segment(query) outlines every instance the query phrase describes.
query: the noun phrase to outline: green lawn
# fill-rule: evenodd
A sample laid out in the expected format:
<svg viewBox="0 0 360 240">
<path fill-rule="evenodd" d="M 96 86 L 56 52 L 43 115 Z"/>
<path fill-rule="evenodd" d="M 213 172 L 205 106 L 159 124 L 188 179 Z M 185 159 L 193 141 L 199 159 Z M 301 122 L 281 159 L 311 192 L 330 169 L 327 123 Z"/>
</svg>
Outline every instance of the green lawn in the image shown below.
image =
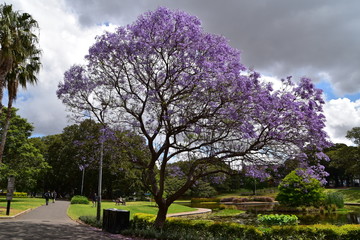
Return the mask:
<svg viewBox="0 0 360 240">
<path fill-rule="evenodd" d="M 44 204 L 45 204 L 45 200 L 40 198 L 13 198 L 10 205 L 10 215 L 8 216 L 12 216 L 17 214 L 28 209 L 36 208 Z M 0 216 L 6 216 L 7 202 L 6 198 L 0 198 Z"/>
<path fill-rule="evenodd" d="M 146 202 L 127 202 L 125 206 L 121 205 L 117 205 L 113 202 L 102 202 L 102 209 L 117 208 L 115 209 L 129 210 L 131 220 L 135 213 L 141 213 L 156 214 L 158 210 L 154 203 Z M 92 204 L 84 205 L 86 204 L 72 204 L 68 210 L 68 215 L 73 219 L 77 219 L 81 216 L 96 216 L 97 208 L 93 207 L 92 208 Z M 188 212 L 196 210 L 196 209 L 189 207 L 177 204 L 172 204 L 169 209 L 168 213 Z"/>
</svg>

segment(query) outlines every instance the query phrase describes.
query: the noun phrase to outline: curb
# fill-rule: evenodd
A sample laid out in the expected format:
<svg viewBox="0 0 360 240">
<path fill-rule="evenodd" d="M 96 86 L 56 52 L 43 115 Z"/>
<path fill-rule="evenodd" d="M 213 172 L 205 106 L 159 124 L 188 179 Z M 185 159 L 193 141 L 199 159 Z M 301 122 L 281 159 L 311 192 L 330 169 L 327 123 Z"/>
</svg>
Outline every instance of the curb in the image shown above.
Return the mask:
<svg viewBox="0 0 360 240">
<path fill-rule="evenodd" d="M 176 217 L 192 215 L 207 213 L 212 212 L 212 210 L 211 209 L 203 208 L 197 208 L 197 210 L 195 211 L 187 212 L 175 213 L 171 214 L 167 214 L 166 217 Z"/>
<path fill-rule="evenodd" d="M 26 210 L 25 210 L 15 215 L 11 216 L 0 216 L 0 219 L 12 219 L 17 217 L 28 212 L 32 211 L 33 209 L 37 209 L 35 208 L 31 208 Z"/>
</svg>

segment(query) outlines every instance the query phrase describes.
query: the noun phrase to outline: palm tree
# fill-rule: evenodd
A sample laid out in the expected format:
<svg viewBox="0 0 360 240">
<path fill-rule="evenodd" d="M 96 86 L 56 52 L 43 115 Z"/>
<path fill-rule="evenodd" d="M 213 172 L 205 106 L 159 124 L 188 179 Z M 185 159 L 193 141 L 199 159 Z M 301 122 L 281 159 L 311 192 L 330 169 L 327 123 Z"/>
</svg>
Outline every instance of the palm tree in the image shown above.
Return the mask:
<svg viewBox="0 0 360 240">
<path fill-rule="evenodd" d="M 40 59 L 39 57 L 41 52 L 38 46 L 38 36 L 32 32 L 38 28 L 38 23 L 29 14 L 11 10 L 13 6 L 4 4 L 5 5 L 0 5 L 0 115 L 3 111 L 2 99 L 4 89 L 8 88 L 8 104 L 6 120 L 2 130 L 2 136 L 0 146 L 0 163 L 1 165 L 3 152 L 6 140 L 7 132 L 10 124 L 11 114 L 11 110 L 13 102 L 16 98 L 19 84 L 26 88 L 27 83 L 35 84 L 37 81 L 36 73 L 38 73 L 40 69 Z"/>
</svg>

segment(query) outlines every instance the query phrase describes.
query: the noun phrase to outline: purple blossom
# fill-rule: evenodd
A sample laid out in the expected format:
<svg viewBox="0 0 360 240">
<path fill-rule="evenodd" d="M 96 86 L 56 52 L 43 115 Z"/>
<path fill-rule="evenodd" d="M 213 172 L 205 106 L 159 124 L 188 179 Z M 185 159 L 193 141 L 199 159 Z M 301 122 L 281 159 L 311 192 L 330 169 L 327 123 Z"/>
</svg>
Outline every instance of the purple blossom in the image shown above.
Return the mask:
<svg viewBox="0 0 360 240">
<path fill-rule="evenodd" d="M 181 178 L 185 176 L 185 174 L 178 165 L 170 165 L 168 171 L 169 171 L 169 175 L 173 177 Z"/>
<path fill-rule="evenodd" d="M 268 177 L 264 169 L 254 167 L 281 163 L 289 159 L 296 159 L 300 165 L 308 168 L 308 161 L 313 157 L 308 153 L 314 153 L 316 162 L 327 158 L 321 151 L 331 145 L 324 130 L 325 122 L 322 94 L 308 78 L 302 78 L 297 84 L 289 77 L 283 80 L 283 87 L 275 91 L 271 85 L 260 80 L 260 74 L 245 68 L 240 61 L 240 51 L 232 48 L 224 37 L 205 32 L 198 18 L 181 11 L 173 11 L 167 8 L 161 7 L 154 11 L 150 11 L 140 16 L 134 23 L 97 37 L 94 45 L 90 47 L 85 66 L 73 66 L 65 73 L 64 82 L 59 84 L 57 95 L 74 115 L 78 118 L 91 115 L 104 124 L 104 115 L 105 109 L 111 124 L 140 134 L 146 139 L 151 156 L 143 171 L 156 172 L 154 168 L 167 169 L 169 161 L 181 160 L 189 164 L 193 176 L 187 176 L 189 180 L 220 166 L 219 161 L 235 163 L 245 161 L 250 165 L 248 175 L 262 180 Z M 325 176 L 319 165 L 310 173 L 302 173 L 321 177 Z M 182 173 L 169 168 L 169 175 Z M 158 184 L 159 179 L 154 177 L 150 184 Z M 106 110 L 101 103 L 106 103 Z"/>
<path fill-rule="evenodd" d="M 254 165 L 250 165 L 252 166 L 246 166 L 245 169 L 245 175 L 251 177 L 255 178 L 262 182 L 266 180 L 270 177 L 270 175 L 266 170 L 267 167 Z"/>
</svg>

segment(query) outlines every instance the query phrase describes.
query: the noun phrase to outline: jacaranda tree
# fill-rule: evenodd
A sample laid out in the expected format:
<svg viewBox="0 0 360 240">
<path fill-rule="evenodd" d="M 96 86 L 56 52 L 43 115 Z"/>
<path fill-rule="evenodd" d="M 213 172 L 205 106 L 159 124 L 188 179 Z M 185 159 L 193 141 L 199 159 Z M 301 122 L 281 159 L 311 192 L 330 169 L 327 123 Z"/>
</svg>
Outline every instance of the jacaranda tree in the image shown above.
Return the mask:
<svg viewBox="0 0 360 240">
<path fill-rule="evenodd" d="M 76 65 L 70 68 L 65 74 L 64 82 L 60 83 L 56 93 L 77 119 L 91 112 L 102 113 L 105 107 L 111 123 L 133 131 L 145 137 L 150 154 L 150 160 L 143 161 L 134 157 L 131 162 L 143 171 L 143 182 L 153 196 L 159 208 L 155 225 L 161 227 L 165 221 L 168 207 L 198 180 L 207 175 L 227 171 L 226 167 L 241 162 L 245 164 L 258 164 L 281 163 L 288 158 L 297 158 L 305 168 L 307 156 L 304 152 L 315 154 L 319 158 L 325 157 L 321 152 L 324 147 L 328 146 L 327 137 L 323 130 L 325 117 L 321 114 L 323 102 L 320 90 L 316 89 L 309 79 L 304 78 L 296 85 L 291 82 L 290 78 L 284 80 L 284 87 L 279 90 L 273 90 L 270 84 L 263 83 L 260 79 L 260 75 L 247 69 L 241 64 L 239 51 L 230 47 L 227 40 L 223 37 L 203 32 L 199 19 L 181 11 L 173 11 L 162 7 L 152 12 L 148 12 L 140 16 L 135 23 L 98 37 L 86 56 L 87 64 L 83 66 Z M 165 183 L 169 173 L 168 164 L 179 159 L 189 165 L 180 174 L 187 177 L 181 186 L 169 194 L 165 194 Z"/>
</svg>

